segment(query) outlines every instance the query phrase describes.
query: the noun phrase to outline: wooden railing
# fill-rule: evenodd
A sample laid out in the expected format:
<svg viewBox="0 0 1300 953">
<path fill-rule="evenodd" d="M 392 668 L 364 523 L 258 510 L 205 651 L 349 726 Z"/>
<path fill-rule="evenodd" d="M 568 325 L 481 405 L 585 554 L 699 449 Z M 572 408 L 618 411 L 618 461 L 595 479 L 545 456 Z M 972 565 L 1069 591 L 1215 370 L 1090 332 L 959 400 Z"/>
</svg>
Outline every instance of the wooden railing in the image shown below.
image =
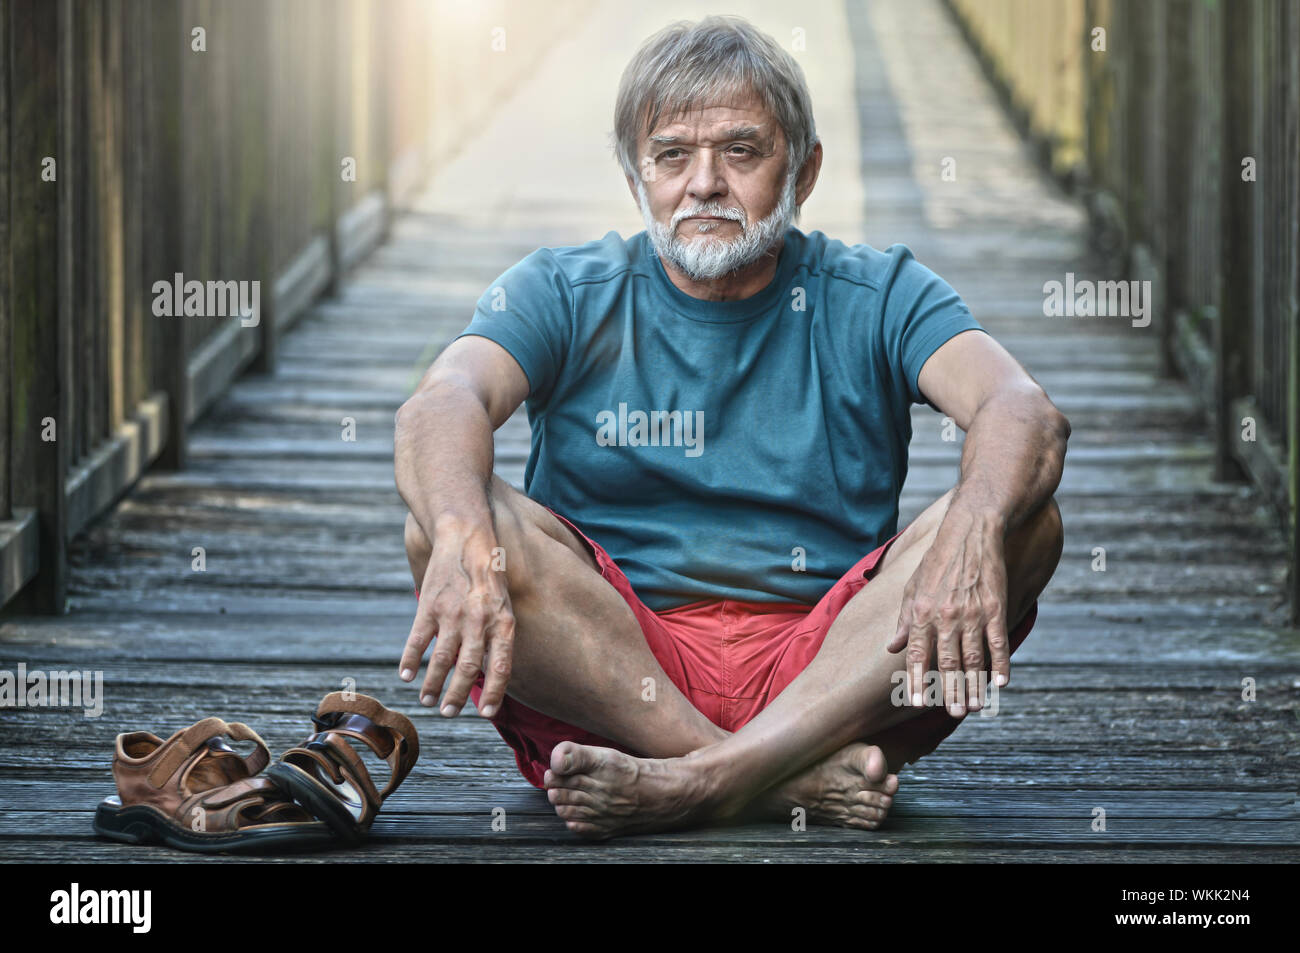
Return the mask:
<svg viewBox="0 0 1300 953">
<path fill-rule="evenodd" d="M 1300 179 L 1300 4 L 1287 0 L 1142 0 L 948 0 L 949 7 L 1026 133 L 1039 145 L 1046 164 L 1089 202 L 1093 248 L 1101 268 L 1151 282 L 1155 297 L 1153 320 L 1166 372 L 1183 374 L 1202 402 L 1215 440 L 1217 478 L 1250 477 L 1275 507 L 1288 538 L 1292 619 L 1300 622 L 1300 526 L 1296 516 L 1300 490 Z"/>
<path fill-rule="evenodd" d="M 307 307 L 382 239 L 394 209 L 407 203 L 429 172 L 530 69 L 585 1 L 530 5 L 432 0 L 0 0 L 0 255 L 0 605 L 23 590 L 23 608 L 62 611 L 66 604 L 66 542 L 125 491 L 148 466 L 183 467 L 187 456 L 187 429 L 242 371 L 273 369 L 279 339 Z"/>
</svg>

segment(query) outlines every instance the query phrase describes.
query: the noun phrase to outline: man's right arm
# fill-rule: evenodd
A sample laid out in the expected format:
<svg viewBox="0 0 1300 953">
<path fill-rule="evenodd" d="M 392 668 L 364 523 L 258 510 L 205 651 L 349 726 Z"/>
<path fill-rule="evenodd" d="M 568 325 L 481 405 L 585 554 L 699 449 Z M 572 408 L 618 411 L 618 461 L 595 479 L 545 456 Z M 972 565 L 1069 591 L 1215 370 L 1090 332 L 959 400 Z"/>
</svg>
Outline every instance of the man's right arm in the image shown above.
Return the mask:
<svg viewBox="0 0 1300 953">
<path fill-rule="evenodd" d="M 438 638 L 420 695 L 423 704 L 434 705 L 449 672 L 454 670 L 443 706 L 443 714 L 459 713 L 487 655 L 485 684 L 480 709 L 486 717 L 495 713 L 505 695 L 515 624 L 503 575 L 491 569 L 493 551 L 497 544 L 488 496 L 493 464 L 493 432 L 517 409 L 528 393 L 529 381 L 517 362 L 503 347 L 486 338 L 470 335 L 453 341 L 431 366 L 416 391 L 396 413 L 395 476 L 398 491 L 431 544 L 432 553 L 421 587 L 419 605 L 400 665 L 403 680 L 411 681 L 432 638 Z"/>
</svg>

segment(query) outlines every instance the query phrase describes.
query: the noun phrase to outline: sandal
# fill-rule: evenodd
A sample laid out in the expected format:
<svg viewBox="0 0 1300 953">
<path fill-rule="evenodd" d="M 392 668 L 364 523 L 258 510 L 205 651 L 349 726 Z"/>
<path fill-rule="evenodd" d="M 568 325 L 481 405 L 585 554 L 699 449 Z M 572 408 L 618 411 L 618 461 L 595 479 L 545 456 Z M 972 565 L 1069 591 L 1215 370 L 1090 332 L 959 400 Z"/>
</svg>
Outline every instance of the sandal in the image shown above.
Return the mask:
<svg viewBox="0 0 1300 953">
<path fill-rule="evenodd" d="M 417 731 L 407 717 L 384 706 L 377 700 L 364 694 L 335 692 L 325 696 L 312 719 L 318 730 L 300 745 L 288 751 L 266 771 L 268 777 L 312 815 L 321 819 L 345 842 L 353 845 L 363 840 L 383 802 L 406 777 L 419 756 Z M 389 780 L 382 791 L 377 790 L 363 761 L 348 740 L 360 741 L 390 766 Z"/>
<path fill-rule="evenodd" d="M 270 752 L 261 738 L 247 725 L 210 716 L 164 740 L 146 731 L 119 734 L 112 769 L 119 794 L 103 800 L 95 812 L 94 829 L 103 836 L 133 844 L 162 843 L 175 848 L 208 853 L 322 845 L 334 842 L 329 828 L 303 811 L 266 778 L 256 776 L 270 762 Z M 245 758 L 225 743 L 221 736 L 255 742 L 256 749 Z"/>
</svg>

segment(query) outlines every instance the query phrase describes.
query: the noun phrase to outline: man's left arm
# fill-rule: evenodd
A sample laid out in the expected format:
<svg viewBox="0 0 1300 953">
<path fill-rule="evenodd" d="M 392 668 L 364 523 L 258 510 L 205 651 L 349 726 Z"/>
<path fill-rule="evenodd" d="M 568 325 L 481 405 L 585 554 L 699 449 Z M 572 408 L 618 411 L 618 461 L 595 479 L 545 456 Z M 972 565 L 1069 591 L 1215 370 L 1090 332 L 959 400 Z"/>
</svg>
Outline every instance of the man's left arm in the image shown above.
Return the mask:
<svg viewBox="0 0 1300 953">
<path fill-rule="evenodd" d="M 964 670 L 969 683 L 984 666 L 984 647 L 987 642 L 995 684 L 1005 685 L 1010 675 L 1005 541 L 1008 535 L 1046 504 L 1060 483 L 1070 426 L 1066 418 L 1016 360 L 986 332 L 972 329 L 955 335 L 933 353 L 922 367 L 916 383 L 924 396 L 966 432 L 959 479 L 934 541 L 904 590 L 897 635 L 887 648 L 894 653 L 907 646 L 908 691 L 918 705 L 926 667 L 933 650 L 944 682 L 946 707 L 957 717 L 965 710 L 958 700 L 956 677 Z"/>
</svg>

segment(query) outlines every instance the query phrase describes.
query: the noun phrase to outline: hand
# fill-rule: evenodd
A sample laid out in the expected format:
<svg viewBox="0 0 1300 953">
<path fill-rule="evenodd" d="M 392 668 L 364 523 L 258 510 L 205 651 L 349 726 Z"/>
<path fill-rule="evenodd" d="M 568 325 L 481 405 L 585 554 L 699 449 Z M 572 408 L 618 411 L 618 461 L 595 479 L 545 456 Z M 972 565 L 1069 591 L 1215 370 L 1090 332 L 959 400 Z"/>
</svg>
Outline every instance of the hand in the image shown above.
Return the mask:
<svg viewBox="0 0 1300 953">
<path fill-rule="evenodd" d="M 1007 581 L 1003 530 L 999 522 L 990 516 L 961 508 L 955 503 L 950 506 L 932 544 L 904 589 L 896 635 L 886 649 L 894 654 L 906 647 L 907 692 L 913 706 L 922 704 L 925 677 L 932 652 L 937 655 L 946 709 L 957 718 L 984 705 L 979 678 L 985 667 L 985 642 L 990 652 L 992 674 L 999 688 L 1009 681 L 1009 644 L 1006 621 Z M 965 669 L 965 707 L 960 701 L 960 673 Z"/>
<path fill-rule="evenodd" d="M 413 680 L 426 648 L 437 637 L 421 692 L 421 704 L 434 706 L 449 672 L 453 672 L 440 713 L 449 717 L 458 714 L 468 699 L 470 690 L 481 670 L 486 676 L 478 708 L 481 715 L 491 718 L 501 707 L 511 670 L 515 624 L 504 573 L 492 568 L 492 551 L 496 544 L 492 534 L 448 528 L 438 533 L 423 579 L 416 615 L 400 663 L 400 677 L 405 681 Z"/>
</svg>

